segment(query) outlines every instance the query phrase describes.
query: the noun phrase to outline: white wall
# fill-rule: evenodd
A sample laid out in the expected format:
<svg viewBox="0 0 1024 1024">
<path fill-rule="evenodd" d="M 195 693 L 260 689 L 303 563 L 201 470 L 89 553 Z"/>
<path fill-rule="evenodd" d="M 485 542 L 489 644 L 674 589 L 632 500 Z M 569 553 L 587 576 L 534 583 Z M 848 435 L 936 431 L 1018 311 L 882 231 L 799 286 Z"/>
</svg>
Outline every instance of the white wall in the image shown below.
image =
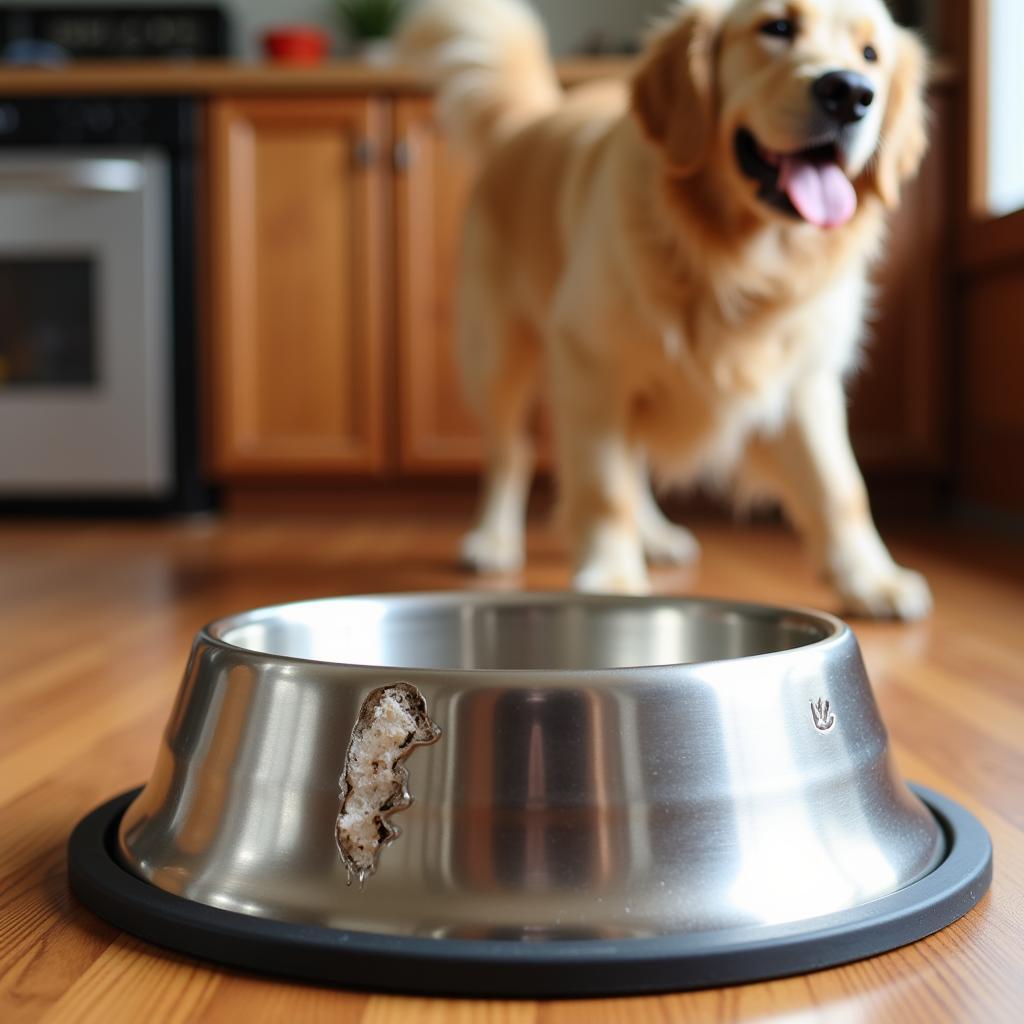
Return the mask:
<svg viewBox="0 0 1024 1024">
<path fill-rule="evenodd" d="M 554 49 L 560 53 L 577 49 L 590 32 L 599 31 L 616 40 L 634 40 L 641 35 L 653 18 L 670 6 L 669 0 L 533 0 L 542 14 L 551 34 Z"/>
<path fill-rule="evenodd" d="M 990 211 L 995 214 L 1006 214 L 1024 207 L 1024 0 L 991 0 L 992 23 L 990 29 L 989 133 L 988 188 Z"/>
</svg>

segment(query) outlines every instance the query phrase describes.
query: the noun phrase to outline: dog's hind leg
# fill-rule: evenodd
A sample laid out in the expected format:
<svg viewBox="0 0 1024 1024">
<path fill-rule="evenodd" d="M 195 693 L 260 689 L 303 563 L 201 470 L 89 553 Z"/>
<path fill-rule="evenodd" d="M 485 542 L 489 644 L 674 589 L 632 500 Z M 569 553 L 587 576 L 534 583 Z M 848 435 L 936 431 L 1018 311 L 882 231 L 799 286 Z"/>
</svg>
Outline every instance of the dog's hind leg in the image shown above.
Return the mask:
<svg viewBox="0 0 1024 1024">
<path fill-rule="evenodd" d="M 660 507 L 653 490 L 647 459 L 642 451 L 638 450 L 635 457 L 638 477 L 637 521 L 645 554 L 652 563 L 667 565 L 688 565 L 698 561 L 700 554 L 700 545 L 692 533 L 687 529 L 670 521 Z"/>
<path fill-rule="evenodd" d="M 462 540 L 461 559 L 464 565 L 479 573 L 503 573 L 518 571 L 525 561 L 525 518 L 533 467 L 533 450 L 528 421 L 534 398 L 541 358 L 540 343 L 524 328 L 506 322 L 500 329 L 500 337 L 478 338 L 476 342 L 493 344 L 478 365 L 480 371 L 471 386 L 475 391 L 483 426 L 486 464 L 481 505 L 476 527 Z"/>
</svg>

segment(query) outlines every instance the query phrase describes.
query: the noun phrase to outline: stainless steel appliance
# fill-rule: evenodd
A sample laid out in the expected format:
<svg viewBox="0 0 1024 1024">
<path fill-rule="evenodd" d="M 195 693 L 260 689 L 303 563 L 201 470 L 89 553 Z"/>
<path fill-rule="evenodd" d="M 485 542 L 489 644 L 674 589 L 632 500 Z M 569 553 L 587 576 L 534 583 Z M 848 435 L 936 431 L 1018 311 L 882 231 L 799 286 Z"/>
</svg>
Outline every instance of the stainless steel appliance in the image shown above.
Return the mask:
<svg viewBox="0 0 1024 1024">
<path fill-rule="evenodd" d="M 214 5 L 140 6 L 81 3 L 77 5 L 34 3 L 26 4 L 0 5 L 0 59 L 49 62 L 69 59 L 145 59 L 162 58 L 185 59 L 224 56 L 229 50 L 229 23 L 223 11 Z"/>
<path fill-rule="evenodd" d="M 0 102 L 0 504 L 19 510 L 54 502 L 127 508 L 197 508 L 208 500 L 200 479 L 197 441 L 194 181 L 198 133 L 195 104 L 184 98 L 24 98 Z"/>
<path fill-rule="evenodd" d="M 985 831 L 968 814 L 936 794 L 910 790 L 897 773 L 855 639 L 848 626 L 825 614 L 708 601 L 547 595 L 427 594 L 325 600 L 261 610 L 220 621 L 200 631 L 147 788 L 105 807 L 72 841 L 72 882 L 85 901 L 116 923 L 156 941 L 237 964 L 349 984 L 472 994 L 554 995 L 678 988 L 789 973 L 848 960 L 923 937 L 965 913 L 987 888 L 992 855 Z"/>
</svg>

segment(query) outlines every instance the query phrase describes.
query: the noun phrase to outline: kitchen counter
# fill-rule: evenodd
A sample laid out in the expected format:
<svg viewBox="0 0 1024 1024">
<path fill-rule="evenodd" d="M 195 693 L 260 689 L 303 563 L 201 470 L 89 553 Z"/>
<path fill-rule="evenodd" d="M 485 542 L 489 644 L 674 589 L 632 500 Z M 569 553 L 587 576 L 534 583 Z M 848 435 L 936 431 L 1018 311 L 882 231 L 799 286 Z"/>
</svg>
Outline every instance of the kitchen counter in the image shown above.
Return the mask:
<svg viewBox="0 0 1024 1024">
<path fill-rule="evenodd" d="M 260 63 L 213 60 L 209 61 L 125 63 L 85 62 L 52 69 L 0 67 L 0 98 L 31 95 L 114 94 L 177 94 L 181 95 L 342 93 L 389 92 L 422 93 L 431 91 L 431 84 L 422 72 L 404 64 L 374 65 L 351 60 L 332 61 L 310 69 Z M 579 58 L 562 60 L 557 65 L 562 82 L 569 86 L 591 80 L 627 74 L 634 62 L 627 58 Z M 956 69 L 950 62 L 939 60 L 933 66 L 933 82 L 937 85 L 948 85 L 957 79 Z"/>
<path fill-rule="evenodd" d="M 0 103 L 5 96 L 69 94 L 273 94 L 371 92 L 429 92 L 432 85 L 422 71 L 404 64 L 377 65 L 351 60 L 340 60 L 309 68 L 218 60 L 183 62 L 145 63 L 83 62 L 55 68 L 0 68 Z M 622 58 L 579 58 L 558 62 L 560 78 L 567 85 L 626 73 L 633 62 Z"/>
<path fill-rule="evenodd" d="M 368 1024 L 457 1021 L 502 1024 L 630 1024 L 640 1022 L 836 1021 L 845 1024 L 1003 1024 L 1018 1020 L 1024 1000 L 1024 697 L 1020 680 L 1024 657 L 1024 550 L 1019 545 L 920 524 L 884 531 L 900 560 L 926 572 L 935 588 L 937 611 L 932 620 L 912 625 L 854 622 L 901 773 L 962 803 L 988 827 L 996 849 L 994 888 L 967 917 L 935 936 L 883 956 L 820 973 L 728 989 L 640 999 L 536 1002 L 454 1002 L 357 993 L 273 980 L 167 953 L 104 924 L 70 896 L 65 873 L 65 844 L 75 822 L 99 803 L 143 782 L 150 772 L 196 628 L 213 618 L 248 607 L 336 593 L 466 587 L 473 581 L 453 567 L 464 515 L 356 515 L 349 509 L 338 519 L 265 518 L 162 524 L 0 523 L 0 1021 L 95 1024 L 298 1020 Z M 796 539 L 784 530 L 696 523 L 705 556 L 699 568 L 657 571 L 656 590 L 831 608 L 834 596 L 803 565 Z M 531 563 L 520 584 L 538 589 L 563 587 L 570 571 L 555 536 L 537 528 L 530 535 Z"/>
</svg>

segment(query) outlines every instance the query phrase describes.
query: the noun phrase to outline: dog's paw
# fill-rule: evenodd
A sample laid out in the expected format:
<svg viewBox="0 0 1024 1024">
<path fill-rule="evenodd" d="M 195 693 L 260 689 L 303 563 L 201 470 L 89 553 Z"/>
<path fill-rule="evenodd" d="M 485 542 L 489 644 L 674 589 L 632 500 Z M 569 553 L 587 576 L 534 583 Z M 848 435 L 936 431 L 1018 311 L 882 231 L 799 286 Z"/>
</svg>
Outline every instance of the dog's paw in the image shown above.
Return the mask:
<svg viewBox="0 0 1024 1024">
<path fill-rule="evenodd" d="M 644 595 L 650 593 L 650 584 L 642 553 L 638 547 L 634 553 L 631 546 L 624 546 L 618 549 L 606 550 L 599 556 L 586 560 L 574 577 L 573 586 L 578 591 L 589 593 L 609 593 L 633 595 Z"/>
<path fill-rule="evenodd" d="M 643 535 L 643 545 L 646 556 L 655 564 L 674 566 L 692 565 L 700 559 L 701 547 L 694 535 L 686 528 L 668 523 L 644 530 Z"/>
<path fill-rule="evenodd" d="M 650 585 L 646 572 L 637 573 L 624 567 L 608 566 L 596 564 L 586 567 L 578 572 L 574 578 L 573 585 L 575 590 L 586 593 L 604 594 L 645 595 L 650 593 Z"/>
<path fill-rule="evenodd" d="M 483 528 L 478 528 L 465 536 L 460 547 L 460 562 L 463 567 L 482 575 L 515 573 L 522 569 L 525 561 L 525 554 L 523 538 L 512 531 Z"/>
<path fill-rule="evenodd" d="M 927 617 L 932 610 L 933 601 L 930 589 L 924 577 L 918 573 L 894 565 L 888 571 L 876 573 L 851 573 L 837 581 L 837 587 L 843 599 L 845 610 L 851 614 L 883 619 L 897 619 L 905 621 L 916 621 Z"/>
</svg>

